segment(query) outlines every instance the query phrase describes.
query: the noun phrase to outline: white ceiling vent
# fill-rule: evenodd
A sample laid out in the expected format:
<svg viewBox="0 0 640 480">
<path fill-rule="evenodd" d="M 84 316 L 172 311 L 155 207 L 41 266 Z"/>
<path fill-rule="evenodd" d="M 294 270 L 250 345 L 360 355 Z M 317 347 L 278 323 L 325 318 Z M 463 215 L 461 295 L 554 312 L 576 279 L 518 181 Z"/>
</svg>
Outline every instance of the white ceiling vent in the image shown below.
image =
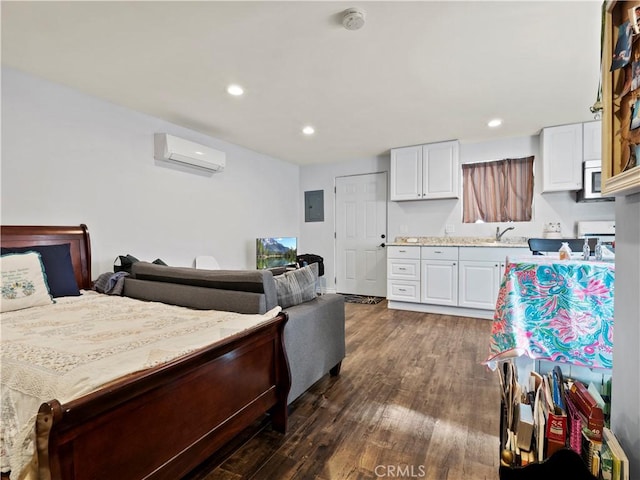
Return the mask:
<svg viewBox="0 0 640 480">
<path fill-rule="evenodd" d="M 173 162 L 194 167 L 211 172 L 218 172 L 224 170 L 226 162 L 226 156 L 224 152 L 177 137 L 164 133 L 156 133 L 154 136 L 154 159 Z"/>
<path fill-rule="evenodd" d="M 357 30 L 363 27 L 365 23 L 365 12 L 358 8 L 349 8 L 343 12 L 343 18 L 342 23 L 344 27 L 348 30 Z"/>
</svg>

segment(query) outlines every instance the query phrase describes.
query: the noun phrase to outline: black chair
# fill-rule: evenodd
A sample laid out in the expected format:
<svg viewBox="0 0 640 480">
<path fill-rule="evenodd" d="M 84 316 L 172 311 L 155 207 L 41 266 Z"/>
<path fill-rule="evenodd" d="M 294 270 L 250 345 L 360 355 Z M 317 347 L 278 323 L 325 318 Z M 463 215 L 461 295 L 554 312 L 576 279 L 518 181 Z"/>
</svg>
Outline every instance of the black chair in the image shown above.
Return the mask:
<svg viewBox="0 0 640 480">
<path fill-rule="evenodd" d="M 529 248 L 534 255 L 541 255 L 541 252 L 558 252 L 563 242 L 567 242 L 573 253 L 578 253 L 582 252 L 584 242 L 584 238 L 580 239 L 561 239 L 539 238 L 529 238 L 528 241 Z M 588 242 L 590 249 L 590 255 L 594 255 L 595 247 L 597 240 L 596 238 L 589 238 Z"/>
<path fill-rule="evenodd" d="M 318 276 L 324 276 L 324 268 L 323 257 L 315 254 L 301 254 L 297 256 L 297 261 L 300 266 L 302 266 L 305 264 L 309 265 L 313 263 L 318 263 Z"/>
</svg>

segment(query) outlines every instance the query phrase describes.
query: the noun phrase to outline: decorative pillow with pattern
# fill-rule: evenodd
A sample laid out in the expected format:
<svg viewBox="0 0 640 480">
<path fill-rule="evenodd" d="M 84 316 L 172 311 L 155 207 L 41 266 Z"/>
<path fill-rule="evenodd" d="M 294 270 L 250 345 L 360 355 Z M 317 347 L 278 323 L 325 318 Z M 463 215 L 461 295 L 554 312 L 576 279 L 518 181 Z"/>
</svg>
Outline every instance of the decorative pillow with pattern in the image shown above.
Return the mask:
<svg viewBox="0 0 640 480">
<path fill-rule="evenodd" d="M 274 277 L 277 293 L 278 301 L 278 305 L 285 308 L 299 304 L 316 298 L 316 284 L 318 277 L 318 264 L 314 263 L 305 267 L 287 272 L 283 274 Z"/>
<path fill-rule="evenodd" d="M 48 287 L 40 254 L 36 252 L 1 255 L 0 260 L 0 269 L 1 273 L 0 284 L 1 295 L 0 306 L 1 313 L 54 303 Z"/>
<path fill-rule="evenodd" d="M 16 253 L 35 252 L 40 253 L 45 272 L 46 280 L 51 294 L 54 298 L 68 296 L 79 296 L 80 294 L 74 271 L 70 249 L 70 243 L 65 244 L 51 245 L 37 245 L 22 247 L 1 247 L 1 255 Z"/>
</svg>

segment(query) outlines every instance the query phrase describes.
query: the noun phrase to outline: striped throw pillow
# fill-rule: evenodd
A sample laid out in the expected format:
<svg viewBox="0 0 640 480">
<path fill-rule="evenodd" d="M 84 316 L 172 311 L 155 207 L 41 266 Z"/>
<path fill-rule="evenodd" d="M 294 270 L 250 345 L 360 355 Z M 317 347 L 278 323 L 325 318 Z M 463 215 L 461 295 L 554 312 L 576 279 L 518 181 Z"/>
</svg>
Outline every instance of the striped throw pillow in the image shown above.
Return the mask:
<svg viewBox="0 0 640 480">
<path fill-rule="evenodd" d="M 299 304 L 316 298 L 316 284 L 318 277 L 318 263 L 313 264 L 294 270 L 285 273 L 274 277 L 277 293 L 278 301 L 278 305 L 285 308 Z"/>
</svg>

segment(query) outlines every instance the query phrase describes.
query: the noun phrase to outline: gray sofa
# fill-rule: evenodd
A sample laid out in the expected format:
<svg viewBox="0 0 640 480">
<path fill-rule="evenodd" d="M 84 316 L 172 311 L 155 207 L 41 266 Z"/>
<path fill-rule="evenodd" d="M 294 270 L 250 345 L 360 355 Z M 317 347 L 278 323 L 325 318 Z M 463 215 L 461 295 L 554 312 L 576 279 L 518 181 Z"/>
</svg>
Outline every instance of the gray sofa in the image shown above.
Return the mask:
<svg viewBox="0 0 640 480">
<path fill-rule="evenodd" d="M 232 311 L 240 313 L 264 313 L 278 305 L 276 286 L 272 272 L 263 270 L 197 270 L 192 268 L 170 267 L 144 262 L 138 262 L 132 265 L 132 274 L 125 278 L 123 294 L 128 297 L 185 306 L 190 308 Z M 288 398 L 290 404 L 327 373 L 338 375 L 345 352 L 345 314 L 343 297 L 336 294 L 324 294 L 304 303 L 286 308 L 288 319 L 284 332 L 285 346 L 290 366 L 292 383 Z"/>
</svg>

